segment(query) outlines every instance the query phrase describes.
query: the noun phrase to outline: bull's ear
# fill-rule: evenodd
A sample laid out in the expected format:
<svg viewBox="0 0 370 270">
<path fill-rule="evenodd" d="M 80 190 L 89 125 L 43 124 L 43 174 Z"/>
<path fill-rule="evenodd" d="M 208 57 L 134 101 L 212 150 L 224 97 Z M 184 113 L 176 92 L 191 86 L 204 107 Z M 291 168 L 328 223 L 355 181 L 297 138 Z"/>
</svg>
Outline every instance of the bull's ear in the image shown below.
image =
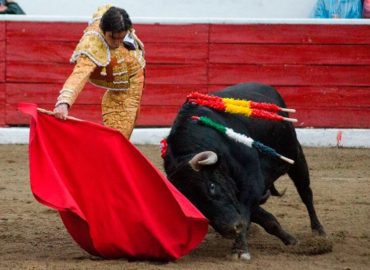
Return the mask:
<svg viewBox="0 0 370 270">
<path fill-rule="evenodd" d="M 217 155 L 215 152 L 211 151 L 203 151 L 205 152 L 201 152 L 193 156 L 193 157 L 189 162 L 189 164 L 193 170 L 198 171 L 200 171 L 202 165 L 203 166 L 212 165 L 216 163 L 218 159 Z"/>
</svg>

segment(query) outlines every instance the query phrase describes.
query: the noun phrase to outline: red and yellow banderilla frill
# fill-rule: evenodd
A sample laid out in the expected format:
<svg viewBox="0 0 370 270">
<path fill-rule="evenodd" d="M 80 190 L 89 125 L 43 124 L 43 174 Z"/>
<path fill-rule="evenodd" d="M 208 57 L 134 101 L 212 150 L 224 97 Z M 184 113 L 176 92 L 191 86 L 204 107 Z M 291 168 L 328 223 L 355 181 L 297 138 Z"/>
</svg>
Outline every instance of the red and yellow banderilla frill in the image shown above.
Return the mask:
<svg viewBox="0 0 370 270">
<path fill-rule="evenodd" d="M 255 102 L 247 100 L 243 100 L 230 98 L 223 98 L 216 96 L 211 96 L 197 92 L 193 92 L 186 97 L 188 101 L 199 105 L 208 107 L 216 110 L 234 114 L 240 114 L 249 117 L 265 119 L 269 120 L 280 121 L 297 122 L 297 119 L 285 117 L 275 113 L 281 111 L 290 112 L 295 112 L 294 109 L 283 108 L 271 103 L 263 103 Z"/>
</svg>

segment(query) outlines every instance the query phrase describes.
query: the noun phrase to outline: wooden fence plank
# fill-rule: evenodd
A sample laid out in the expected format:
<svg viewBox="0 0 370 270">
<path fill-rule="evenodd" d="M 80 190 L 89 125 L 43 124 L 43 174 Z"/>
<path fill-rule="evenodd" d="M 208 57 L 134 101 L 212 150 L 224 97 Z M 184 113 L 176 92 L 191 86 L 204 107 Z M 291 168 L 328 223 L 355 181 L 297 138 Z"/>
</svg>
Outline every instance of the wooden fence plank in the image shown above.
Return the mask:
<svg viewBox="0 0 370 270">
<path fill-rule="evenodd" d="M 256 24 L 234 25 L 219 25 L 215 24 L 210 26 L 210 43 L 267 43 L 290 44 L 370 44 L 370 28 L 366 25 L 307 25 L 285 24 Z"/>
<path fill-rule="evenodd" d="M 355 109 L 370 109 L 370 87 L 323 87 L 319 86 L 315 87 L 290 87 L 278 86 L 277 89 L 289 105 L 290 104 L 301 107 L 316 107 L 318 111 L 322 108 L 344 108 L 348 110 Z"/>
<path fill-rule="evenodd" d="M 182 25 L 178 24 L 174 25 L 167 25 L 155 24 L 149 25 L 139 24 L 135 24 L 134 27 L 136 30 L 137 34 L 144 43 L 150 42 L 155 43 L 160 43 L 164 45 L 162 46 L 167 46 L 167 43 L 208 43 L 208 37 L 209 25 L 205 24 L 190 24 Z"/>
<path fill-rule="evenodd" d="M 354 109 L 348 110 L 348 108 L 323 108 L 319 110 L 314 107 L 297 107 L 297 112 L 294 116 L 300 121 L 294 126 L 299 127 L 305 127 L 328 128 L 370 128 L 370 122 L 369 124 L 370 114 L 370 109 Z"/>
<path fill-rule="evenodd" d="M 4 82 L 0 82 L 0 127 L 4 126 L 6 122 L 5 120 L 6 120 L 5 114 L 6 114 L 5 106 L 6 102 L 6 84 Z"/>
<path fill-rule="evenodd" d="M 190 85 L 146 84 L 144 90 L 141 104 L 144 106 L 148 105 L 167 106 L 180 105 L 186 100 L 186 96 L 193 91 L 199 91 L 197 92 L 207 93 L 207 85 Z M 17 104 L 21 102 L 27 102 L 39 104 L 47 104 L 53 106 L 63 84 L 44 84 L 38 83 L 34 84 L 22 83 L 8 83 L 6 94 L 8 104 Z M 87 84 L 76 100 L 76 104 L 100 104 L 102 96 L 106 90 L 94 86 L 90 84 Z"/>
<path fill-rule="evenodd" d="M 181 64 L 196 63 L 206 63 L 208 60 L 208 43 L 184 43 L 178 44 L 172 43 L 168 43 L 164 45 L 163 43 L 149 43 L 149 42 L 145 44 L 145 57 L 148 64 L 155 63 L 177 63 Z"/>
<path fill-rule="evenodd" d="M 1 41 L 0 39 L 0 62 L 5 62 L 6 60 L 6 44 L 5 40 Z"/>
<path fill-rule="evenodd" d="M 296 113 L 289 115 L 298 119 L 297 127 L 338 128 L 369 128 L 370 124 L 369 120 L 370 114 L 370 87 L 318 87 L 311 86 L 307 87 L 291 86 L 275 86 L 284 99 L 288 107 L 296 109 Z M 213 85 L 210 89 L 210 93 L 223 89 L 227 85 Z"/>
<path fill-rule="evenodd" d="M 42 62 L 55 63 L 69 63 L 69 60 L 77 43 L 70 41 L 71 42 L 55 41 L 51 41 L 35 42 L 31 40 L 20 42 L 16 39 L 11 39 L 8 41 L 7 52 L 7 61 L 31 62 L 44 63 Z"/>
<path fill-rule="evenodd" d="M 370 63 L 370 45 L 360 45 L 356 46 L 350 45 L 285 45 L 283 44 L 271 45 L 229 44 L 210 44 L 209 59 L 210 63 L 224 63 L 247 64 L 255 63 L 272 64 L 322 64 L 361 65 Z M 20 42 L 16 40 L 9 40 L 7 48 L 7 56 L 9 61 L 23 61 L 54 62 L 67 63 L 76 45 L 74 42 L 46 41 L 38 42 Z M 161 44 L 155 43 L 150 43 L 146 45 L 146 58 L 148 63 L 190 63 L 207 61 L 208 53 L 208 49 L 206 45 L 186 44 L 181 44 L 165 47 Z M 0 42 L 0 54 L 4 54 L 1 59 L 5 59 L 5 42 Z"/>
<path fill-rule="evenodd" d="M 167 126 L 171 125 L 178 110 L 180 106 L 143 106 L 140 111 L 138 120 L 137 122 L 137 126 L 158 126 Z M 99 105 L 76 104 L 70 111 L 70 115 L 75 117 L 94 122 L 102 124 L 101 115 L 101 110 Z M 6 119 L 5 121 L 7 125 L 15 126 L 18 125 L 24 125 L 29 123 L 29 117 L 18 111 L 16 104 L 6 104 Z M 51 110 L 54 108 L 48 104 L 38 104 L 39 107 Z"/>
<path fill-rule="evenodd" d="M 210 64 L 209 71 L 209 84 L 233 84 L 245 81 L 254 81 L 273 85 L 318 86 L 366 86 L 370 85 L 370 66 L 332 66 L 288 65 L 249 65 L 227 64 Z"/>
<path fill-rule="evenodd" d="M 153 105 L 166 107 L 164 106 L 179 106 L 183 104 L 186 100 L 186 96 L 192 92 L 197 91 L 203 93 L 208 93 L 208 87 L 206 84 L 200 85 L 202 84 L 196 85 L 183 85 L 175 84 L 171 85 L 161 84 L 147 84 L 145 87 L 143 96 L 142 101 L 142 106 Z"/>
<path fill-rule="evenodd" d="M 296 127 L 317 127 L 326 128 L 330 127 L 345 128 L 370 128 L 369 122 L 368 120 L 370 116 L 370 109 L 367 110 L 359 109 L 349 111 L 344 108 L 340 108 L 334 109 L 330 108 L 326 108 L 319 111 L 314 108 L 316 107 L 297 107 L 297 112 L 293 117 L 297 117 L 299 121 L 296 125 Z M 150 126 L 154 126 L 158 127 L 171 125 L 180 107 L 181 106 L 143 106 L 141 108 L 137 124 L 137 127 Z M 100 105 L 77 105 L 70 110 L 70 115 L 93 122 L 101 123 L 100 109 Z M 11 105 L 7 104 L 6 123 L 8 125 L 23 125 L 29 121 L 29 118 L 16 110 L 16 105 Z M 41 107 L 51 110 L 53 108 L 40 104 Z"/>
<path fill-rule="evenodd" d="M 23 62 L 17 61 L 9 61 L 7 67 L 6 81 L 13 82 L 46 83 L 63 83 L 72 71 L 74 66 L 70 64 L 44 63 Z M 181 65 L 173 64 L 157 65 L 159 64 L 148 65 L 146 72 L 147 83 L 170 84 L 207 84 L 207 65 L 202 63 L 195 63 L 193 64 L 185 64 Z"/>
<path fill-rule="evenodd" d="M 10 39 L 33 40 L 46 41 L 77 41 L 81 38 L 83 31 L 86 27 L 88 23 L 58 22 L 15 22 L 9 21 L 7 28 L 7 37 Z M 191 41 L 191 43 L 204 43 L 208 42 L 208 32 L 209 26 L 204 24 L 169 25 L 151 24 L 153 25 L 141 24 L 134 24 L 137 34 L 144 43 L 148 42 L 161 43 L 165 46 L 168 42 L 173 43 L 182 43 Z"/>
<path fill-rule="evenodd" d="M 101 123 L 101 112 L 100 105 L 96 104 L 92 105 L 87 105 L 77 105 L 72 107 L 70 111 L 70 115 L 89 121 L 95 122 L 97 123 Z M 29 123 L 29 117 L 22 113 L 17 110 L 17 104 L 6 104 L 6 124 L 11 126 L 18 125 L 24 125 Z M 43 108 L 49 110 L 53 110 L 54 106 L 51 104 L 47 104 L 37 103 L 38 107 Z"/>
<path fill-rule="evenodd" d="M 60 42 L 72 41 L 76 42 L 82 37 L 83 31 L 86 27 L 88 23 L 64 22 L 33 22 L 11 21 L 7 21 L 7 39 L 15 39 L 24 41 L 25 40 L 33 40 L 33 42 L 48 41 L 62 41 Z"/>
<path fill-rule="evenodd" d="M 330 122 L 336 127 L 357 127 L 366 128 L 367 121 L 364 118 L 370 109 L 369 100 L 370 93 L 369 88 L 360 89 L 352 88 L 317 88 L 307 87 L 301 88 L 297 87 L 277 87 L 278 91 L 282 94 L 288 106 L 297 109 L 297 113 L 292 115 L 300 120 L 299 126 L 307 126 L 326 127 Z M 173 111 L 168 112 L 169 104 L 174 104 L 177 109 L 185 101 L 185 97 L 188 92 L 185 87 L 184 94 L 178 96 L 178 91 L 173 92 L 173 101 L 170 103 L 166 101 L 164 106 L 160 101 L 161 96 L 167 96 L 171 86 L 166 85 L 168 91 L 162 91 L 156 88 L 158 100 L 153 102 L 149 94 L 145 91 L 141 108 L 144 113 L 141 117 L 140 124 L 154 126 L 160 123 L 163 124 L 177 112 Z M 81 93 L 77 103 L 73 107 L 72 113 L 89 120 L 100 121 L 100 96 L 98 96 L 99 90 L 93 89 L 88 89 Z M 46 101 L 45 107 L 52 109 L 55 101 L 55 93 L 48 94 L 49 99 L 33 99 L 30 97 L 22 99 L 19 95 L 15 97 L 8 88 L 8 94 L 9 98 L 8 103 L 15 109 L 18 102 L 34 102 L 42 104 Z M 162 119 L 162 115 L 154 113 L 152 117 L 146 116 L 145 112 L 153 113 L 155 106 L 147 106 L 149 105 L 156 105 L 161 112 L 166 112 L 166 121 Z M 22 118 L 12 122 L 8 122 L 8 124 L 27 124 L 27 118 Z M 87 94 L 92 96 L 86 106 L 83 102 L 86 98 L 83 94 Z M 350 121 L 349 115 L 355 117 L 357 121 Z M 41 91 L 35 96 L 42 96 L 45 91 Z M 11 111 L 7 115 L 14 115 Z M 318 116 L 315 119 L 312 115 Z M 89 111 L 88 108 L 94 108 Z"/>
<path fill-rule="evenodd" d="M 37 83 L 41 82 L 46 83 L 63 83 L 67 77 L 71 73 L 73 69 L 73 65 L 69 64 L 53 63 L 37 63 L 17 61 L 9 61 L 7 65 L 6 76 L 6 80 L 9 82 L 20 82 Z"/>
<path fill-rule="evenodd" d="M 4 62 L 0 62 L 0 83 L 3 82 L 5 82 L 5 76 L 6 68 L 5 70 L 6 63 Z"/>
<path fill-rule="evenodd" d="M 180 104 L 179 106 L 143 106 L 141 107 L 139 117 L 137 122 L 137 126 L 140 127 L 150 126 L 159 127 L 171 126 L 175 118 L 177 113 L 180 108 Z"/>
<path fill-rule="evenodd" d="M 6 39 L 6 22 L 4 21 L 0 21 L 0 41 L 5 41 Z"/>
<path fill-rule="evenodd" d="M 210 44 L 209 55 L 209 63 L 252 64 L 282 64 L 321 65 L 325 64 L 330 65 L 370 65 L 370 45 L 312 45 L 298 44 L 294 45 L 276 44 Z"/>
<path fill-rule="evenodd" d="M 156 64 L 148 65 L 146 69 L 146 83 L 151 84 L 170 84 L 174 85 L 181 84 L 207 84 L 207 63 L 195 63 L 193 64 L 162 64 Z"/>
<path fill-rule="evenodd" d="M 7 104 L 17 104 L 20 102 L 27 102 L 39 104 L 49 104 L 54 105 L 59 94 L 60 89 L 62 88 L 62 84 L 56 84 L 38 83 L 34 84 L 24 83 L 7 83 Z M 91 84 L 87 84 L 77 99 L 76 102 L 80 104 L 100 104 L 102 96 L 106 90 L 96 87 Z"/>
<path fill-rule="evenodd" d="M 48 41 L 38 42 L 19 42 L 19 40 L 14 39 L 10 39 L 8 43 L 7 50 L 8 61 L 36 62 L 37 63 L 47 62 L 52 63 L 68 63 L 77 43 L 75 42 Z M 154 63 L 178 63 L 182 64 L 189 63 L 203 63 L 207 61 L 208 57 L 208 46 L 206 43 L 202 44 L 187 43 L 175 44 L 166 44 L 166 46 L 160 43 L 145 43 L 146 57 L 147 64 Z M 5 43 L 0 42 L 0 54 L 5 52 Z"/>
<path fill-rule="evenodd" d="M 6 26 L 5 28 L 6 22 L 4 21 L 0 21 L 0 63 L 5 62 L 6 58 Z M 1 70 L 1 67 L 0 70 L 0 71 L 4 73 L 4 70 Z M 4 76 L 5 79 L 5 75 L 1 75 Z"/>
<path fill-rule="evenodd" d="M 370 109 L 370 86 L 364 87 L 336 87 L 314 86 L 279 86 L 274 86 L 284 99 L 288 107 L 316 107 L 317 111 L 323 108 L 331 108 L 342 107 L 350 110 L 352 108 L 361 108 Z M 227 85 L 213 85 L 209 91 L 211 94 L 227 87 Z"/>
</svg>

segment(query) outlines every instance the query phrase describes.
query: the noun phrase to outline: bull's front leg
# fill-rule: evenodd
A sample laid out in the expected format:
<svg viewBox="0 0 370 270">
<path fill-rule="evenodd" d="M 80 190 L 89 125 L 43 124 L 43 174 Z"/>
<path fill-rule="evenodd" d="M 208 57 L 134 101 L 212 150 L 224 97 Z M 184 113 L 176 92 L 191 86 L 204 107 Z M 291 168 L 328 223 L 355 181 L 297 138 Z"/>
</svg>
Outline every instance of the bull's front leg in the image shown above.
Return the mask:
<svg viewBox="0 0 370 270">
<path fill-rule="evenodd" d="M 295 245 L 298 241 L 291 235 L 282 228 L 280 224 L 277 220 L 272 214 L 260 207 L 258 207 L 254 212 L 251 218 L 251 221 L 261 226 L 269 233 L 276 236 L 280 239 L 282 240 L 285 245 Z"/>
<path fill-rule="evenodd" d="M 234 244 L 233 242 L 231 257 L 232 259 L 241 260 L 250 260 L 251 258 L 250 254 L 248 250 L 247 239 L 247 231 L 248 229 L 246 225 L 241 232 L 235 239 Z"/>
</svg>

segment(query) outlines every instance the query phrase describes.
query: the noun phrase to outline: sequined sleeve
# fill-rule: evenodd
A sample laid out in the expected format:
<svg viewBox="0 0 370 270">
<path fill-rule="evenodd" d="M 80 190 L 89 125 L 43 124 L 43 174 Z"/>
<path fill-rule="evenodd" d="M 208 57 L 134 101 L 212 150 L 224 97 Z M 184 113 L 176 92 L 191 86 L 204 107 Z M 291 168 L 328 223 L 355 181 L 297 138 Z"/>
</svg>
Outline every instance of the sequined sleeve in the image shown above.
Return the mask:
<svg viewBox="0 0 370 270">
<path fill-rule="evenodd" d="M 130 57 L 132 61 L 128 61 L 127 65 L 129 77 L 129 92 L 134 94 L 135 96 L 135 92 L 137 94 L 138 102 L 137 106 L 139 106 L 140 100 L 141 97 L 144 84 L 144 71 L 141 65 L 138 60 L 134 57 Z"/>
<path fill-rule="evenodd" d="M 78 59 L 72 73 L 65 82 L 63 87 L 57 100 L 56 106 L 62 103 L 67 103 L 71 107 L 87 82 L 91 74 L 94 70 L 96 68 L 96 64 L 91 61 L 88 57 L 82 55 Z"/>
</svg>

